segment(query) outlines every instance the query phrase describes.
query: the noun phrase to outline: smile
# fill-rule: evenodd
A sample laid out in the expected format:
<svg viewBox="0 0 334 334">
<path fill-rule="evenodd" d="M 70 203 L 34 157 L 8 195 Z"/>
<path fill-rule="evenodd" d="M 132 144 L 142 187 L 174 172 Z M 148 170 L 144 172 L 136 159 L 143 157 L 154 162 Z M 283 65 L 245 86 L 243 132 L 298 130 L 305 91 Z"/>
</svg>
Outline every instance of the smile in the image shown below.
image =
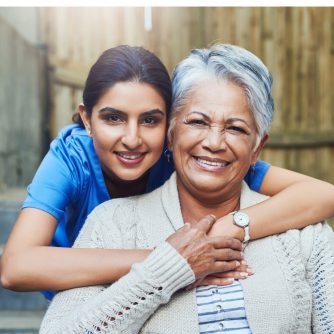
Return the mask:
<svg viewBox="0 0 334 334">
<path fill-rule="evenodd" d="M 123 163 L 124 165 L 133 166 L 138 164 L 145 158 L 146 152 L 116 152 L 115 150 L 114 154 L 115 153 L 119 161 Z"/>
<path fill-rule="evenodd" d="M 220 159 L 211 158 L 207 157 L 197 157 L 193 156 L 194 159 L 199 166 L 205 169 L 214 170 L 224 168 L 230 164 L 230 162 Z"/>
<path fill-rule="evenodd" d="M 115 152 L 117 155 L 125 159 L 134 160 L 139 158 L 143 156 L 146 153 L 136 153 L 128 154 L 119 152 Z"/>
</svg>

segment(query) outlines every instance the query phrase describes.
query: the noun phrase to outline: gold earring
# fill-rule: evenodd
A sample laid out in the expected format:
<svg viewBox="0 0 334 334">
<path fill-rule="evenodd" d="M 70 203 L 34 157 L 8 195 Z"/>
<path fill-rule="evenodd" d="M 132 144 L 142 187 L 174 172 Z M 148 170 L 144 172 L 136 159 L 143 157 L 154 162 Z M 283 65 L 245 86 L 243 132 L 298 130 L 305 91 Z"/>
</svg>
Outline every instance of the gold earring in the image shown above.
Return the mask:
<svg viewBox="0 0 334 334">
<path fill-rule="evenodd" d="M 87 129 L 87 132 L 90 137 L 92 133 L 90 129 Z"/>
</svg>

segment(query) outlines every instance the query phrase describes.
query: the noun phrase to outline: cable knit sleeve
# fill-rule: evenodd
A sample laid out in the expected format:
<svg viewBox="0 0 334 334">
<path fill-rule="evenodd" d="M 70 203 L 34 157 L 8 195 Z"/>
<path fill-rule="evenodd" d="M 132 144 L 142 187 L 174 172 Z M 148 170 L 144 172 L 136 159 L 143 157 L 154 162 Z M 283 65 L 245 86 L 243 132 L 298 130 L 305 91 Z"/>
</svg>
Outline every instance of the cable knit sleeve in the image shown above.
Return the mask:
<svg viewBox="0 0 334 334">
<path fill-rule="evenodd" d="M 41 326 L 40 333 L 64 334 L 78 333 L 100 333 L 138 333 L 145 322 L 155 311 L 160 305 L 168 302 L 173 293 L 194 281 L 194 275 L 186 260 L 171 246 L 166 241 L 155 249 L 143 262 L 135 264 L 127 275 L 109 286 L 96 286 L 72 289 L 58 293 L 54 298 L 48 309 Z M 102 222 L 95 209 L 88 219 L 76 242 L 75 247 L 103 248 Z M 113 215 L 110 211 L 108 225 L 111 231 L 107 234 L 113 238 L 113 248 L 122 248 L 122 237 L 121 229 L 112 219 Z M 109 204 L 111 211 L 116 208 Z"/>
<path fill-rule="evenodd" d="M 313 245 L 310 256 L 307 263 L 307 280 L 308 280 L 312 290 L 313 299 L 312 312 L 312 321 L 313 333 L 329 334 L 334 333 L 334 234 L 332 229 L 326 224 L 318 224 L 313 227 Z"/>
</svg>

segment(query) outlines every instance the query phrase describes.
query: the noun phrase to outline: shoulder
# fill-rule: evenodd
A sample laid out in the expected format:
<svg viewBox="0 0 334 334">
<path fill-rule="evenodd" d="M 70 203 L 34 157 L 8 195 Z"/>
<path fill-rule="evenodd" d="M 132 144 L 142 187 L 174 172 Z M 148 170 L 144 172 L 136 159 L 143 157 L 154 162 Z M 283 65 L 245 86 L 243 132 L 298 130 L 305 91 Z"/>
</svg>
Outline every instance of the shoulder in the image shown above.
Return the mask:
<svg viewBox="0 0 334 334">
<path fill-rule="evenodd" d="M 289 230 L 287 232 L 280 234 L 275 237 L 275 241 L 279 241 L 280 246 L 285 249 L 289 249 L 290 253 L 295 255 L 292 257 L 300 257 L 306 267 L 315 266 L 317 262 L 322 261 L 328 262 L 328 265 L 332 265 L 332 270 L 334 270 L 334 233 L 331 227 L 324 221 L 306 227 L 300 230 L 295 229 Z"/>
<path fill-rule="evenodd" d="M 304 256 L 308 259 L 320 256 L 323 257 L 325 254 L 327 258 L 330 254 L 334 265 L 334 233 L 331 227 L 327 223 L 323 221 L 316 224 L 312 225 L 306 227 L 300 231 L 300 241 Z"/>
<path fill-rule="evenodd" d="M 97 158 L 92 140 L 86 133 L 85 129 L 76 124 L 72 124 L 65 127 L 59 132 L 56 138 L 52 141 L 48 155 L 53 157 L 53 159 L 57 160 L 61 163 L 66 165 L 73 177 L 80 175 L 82 176 L 88 173 L 84 173 L 84 170 L 91 170 L 96 168 L 99 164 L 98 158 Z"/>
<path fill-rule="evenodd" d="M 162 187 L 160 187 L 155 190 L 149 193 L 144 194 L 125 198 L 117 198 L 111 199 L 101 204 L 94 209 L 92 213 L 101 220 L 105 220 L 106 221 L 116 216 L 120 216 L 121 220 L 128 220 L 129 216 L 132 217 L 137 214 L 138 209 L 147 206 L 153 209 L 155 205 L 155 201 L 160 199 L 160 195 Z"/>
<path fill-rule="evenodd" d="M 79 149 L 83 146 L 87 146 L 91 142 L 91 138 L 88 136 L 83 128 L 76 124 L 73 124 L 66 126 L 60 130 L 56 138 L 52 141 L 51 145 L 51 149 L 57 150 L 58 149 L 62 149 L 69 153 L 70 153 Z"/>
<path fill-rule="evenodd" d="M 134 196 L 134 197 L 125 198 L 121 198 L 111 199 L 99 205 L 92 211 L 91 215 L 92 215 L 101 221 L 106 221 L 113 218 L 115 214 L 116 214 L 120 211 L 124 212 L 124 216 L 127 216 L 127 212 L 131 211 L 132 212 L 134 211 L 137 205 L 138 196 Z"/>
</svg>

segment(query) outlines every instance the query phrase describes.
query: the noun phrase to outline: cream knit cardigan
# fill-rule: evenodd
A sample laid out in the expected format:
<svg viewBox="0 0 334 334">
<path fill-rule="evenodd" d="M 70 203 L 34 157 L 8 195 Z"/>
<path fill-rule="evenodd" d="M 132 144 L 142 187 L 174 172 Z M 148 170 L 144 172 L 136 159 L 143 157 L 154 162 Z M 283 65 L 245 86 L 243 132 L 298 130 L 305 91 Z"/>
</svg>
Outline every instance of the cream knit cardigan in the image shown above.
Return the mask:
<svg viewBox="0 0 334 334">
<path fill-rule="evenodd" d="M 163 186 L 149 194 L 125 199 L 114 199 L 99 206 L 91 213 L 76 242 L 74 247 L 109 248 L 150 248 L 157 247 L 146 260 L 133 266 L 129 274 L 109 286 L 96 286 L 73 289 L 58 293 L 51 304 L 41 325 L 40 333 L 141 333 L 186 334 L 199 333 L 195 290 L 185 291 L 181 289 L 194 281 L 194 275 L 186 261 L 164 240 L 183 224 L 176 184 L 176 178 L 174 173 L 170 180 Z M 254 269 L 256 274 L 240 282 L 243 287 L 247 318 L 253 334 L 298 333 L 334 333 L 334 234 L 327 224 L 319 223 L 301 230 L 291 230 L 285 233 L 250 242 L 245 250 L 245 256 L 249 265 Z M 252 191 L 243 183 L 241 195 L 241 209 L 262 201 L 267 198 Z"/>
</svg>

